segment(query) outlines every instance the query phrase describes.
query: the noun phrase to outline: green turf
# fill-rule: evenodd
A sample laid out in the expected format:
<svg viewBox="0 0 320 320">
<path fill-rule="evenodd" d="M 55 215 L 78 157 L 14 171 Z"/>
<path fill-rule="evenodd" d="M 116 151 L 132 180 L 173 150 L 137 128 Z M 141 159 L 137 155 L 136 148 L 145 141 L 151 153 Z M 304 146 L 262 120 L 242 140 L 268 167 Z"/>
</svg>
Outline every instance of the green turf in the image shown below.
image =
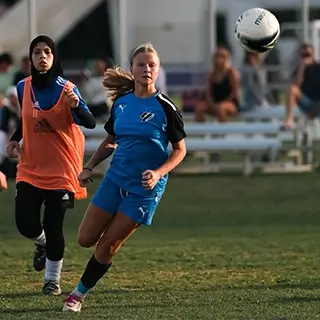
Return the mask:
<svg viewBox="0 0 320 320">
<path fill-rule="evenodd" d="M 320 314 L 320 285 L 319 178 L 317 173 L 304 175 L 263 177 L 259 176 L 248 178 L 219 176 L 197 177 L 172 177 L 166 194 L 155 217 L 153 226 L 142 228 L 129 240 L 116 257 L 111 271 L 87 298 L 83 312 L 79 315 L 60 313 L 63 297 L 45 297 L 41 295 L 42 274 L 33 271 L 31 264 L 33 246 L 15 231 L 13 209 L 14 185 L 10 184 L 10 190 L 0 194 L 0 248 L 1 256 L 0 319 L 137 319 L 141 320 L 180 319 L 250 320 L 255 319 L 281 320 L 296 319 L 318 319 Z M 79 248 L 76 242 L 76 232 L 87 202 L 79 202 L 74 211 L 68 213 L 65 226 L 67 244 L 62 285 L 63 291 L 68 293 L 76 283 L 93 250 Z"/>
</svg>

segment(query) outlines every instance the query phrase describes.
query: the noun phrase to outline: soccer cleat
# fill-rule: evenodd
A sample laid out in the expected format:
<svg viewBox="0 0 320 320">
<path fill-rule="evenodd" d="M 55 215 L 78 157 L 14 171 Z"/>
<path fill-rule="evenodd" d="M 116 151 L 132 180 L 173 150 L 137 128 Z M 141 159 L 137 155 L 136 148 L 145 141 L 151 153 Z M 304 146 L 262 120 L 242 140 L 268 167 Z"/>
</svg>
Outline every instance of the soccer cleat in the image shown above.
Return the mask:
<svg viewBox="0 0 320 320">
<path fill-rule="evenodd" d="M 52 295 L 57 296 L 61 294 L 61 289 L 59 283 L 58 283 L 54 281 L 50 280 L 45 282 L 42 290 L 44 295 Z"/>
<path fill-rule="evenodd" d="M 69 311 L 76 312 L 80 312 L 82 307 L 82 300 L 77 297 L 78 296 L 73 295 L 69 295 L 64 301 L 64 305 L 62 311 Z"/>
<path fill-rule="evenodd" d="M 46 249 L 45 247 L 35 243 L 36 249 L 34 253 L 33 265 L 35 270 L 37 271 L 41 271 L 45 269 L 46 259 Z"/>
</svg>

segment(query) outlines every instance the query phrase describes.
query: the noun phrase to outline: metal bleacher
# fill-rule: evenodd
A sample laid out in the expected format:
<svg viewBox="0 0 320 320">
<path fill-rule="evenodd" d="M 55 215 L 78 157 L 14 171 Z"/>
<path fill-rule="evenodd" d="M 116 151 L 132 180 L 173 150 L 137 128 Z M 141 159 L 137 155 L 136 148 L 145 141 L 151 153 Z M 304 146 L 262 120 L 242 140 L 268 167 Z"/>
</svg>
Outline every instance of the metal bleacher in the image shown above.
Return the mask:
<svg viewBox="0 0 320 320">
<path fill-rule="evenodd" d="M 310 129 L 304 124 L 297 122 L 296 126 L 290 130 L 285 132 L 281 130 L 280 119 L 284 119 L 285 111 L 283 106 L 278 106 L 267 108 L 258 108 L 251 111 L 245 112 L 239 116 L 239 122 L 217 123 L 206 123 L 202 124 L 191 122 L 186 122 L 185 127 L 187 135 L 186 143 L 188 154 L 193 155 L 201 154 L 202 160 L 200 164 L 195 161 L 186 161 L 174 171 L 184 173 L 217 172 L 227 169 L 237 169 L 242 171 L 246 176 L 258 169 L 263 172 L 303 172 L 312 170 L 312 159 L 313 141 L 314 135 Z M 94 130 L 83 129 L 86 140 L 86 153 L 90 154 L 96 150 L 102 140 L 106 135 L 102 125 L 98 125 Z M 233 162 L 211 160 L 216 158 L 211 155 L 223 154 L 230 153 L 241 155 L 241 160 Z M 293 162 L 285 162 L 281 160 L 281 156 L 284 152 L 286 154 L 290 153 L 294 160 Z M 304 119 L 297 108 L 295 115 L 297 119 Z M 261 159 L 267 154 L 268 161 L 266 162 Z"/>
</svg>

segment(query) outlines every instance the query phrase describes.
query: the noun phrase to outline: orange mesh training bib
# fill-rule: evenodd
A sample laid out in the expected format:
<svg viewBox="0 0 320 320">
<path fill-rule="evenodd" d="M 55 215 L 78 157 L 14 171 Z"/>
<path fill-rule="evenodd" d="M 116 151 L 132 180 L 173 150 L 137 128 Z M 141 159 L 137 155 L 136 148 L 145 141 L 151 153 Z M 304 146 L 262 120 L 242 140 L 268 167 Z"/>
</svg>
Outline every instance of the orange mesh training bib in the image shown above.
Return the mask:
<svg viewBox="0 0 320 320">
<path fill-rule="evenodd" d="M 31 76 L 25 80 L 22 111 L 23 141 L 20 160 L 18 165 L 17 182 L 24 181 L 42 189 L 53 190 L 67 190 L 74 193 L 76 199 L 81 199 L 87 197 L 87 192 L 85 188 L 80 187 L 77 177 L 82 170 L 85 144 L 85 138 L 79 126 L 74 123 L 70 107 L 66 105 L 64 98 L 64 89 L 72 87 L 73 83 L 67 82 L 56 105 L 51 110 L 41 110 L 41 106 L 37 102 L 33 103 L 31 97 L 33 93 L 31 85 Z M 37 103 L 37 109 L 33 106 Z"/>
</svg>

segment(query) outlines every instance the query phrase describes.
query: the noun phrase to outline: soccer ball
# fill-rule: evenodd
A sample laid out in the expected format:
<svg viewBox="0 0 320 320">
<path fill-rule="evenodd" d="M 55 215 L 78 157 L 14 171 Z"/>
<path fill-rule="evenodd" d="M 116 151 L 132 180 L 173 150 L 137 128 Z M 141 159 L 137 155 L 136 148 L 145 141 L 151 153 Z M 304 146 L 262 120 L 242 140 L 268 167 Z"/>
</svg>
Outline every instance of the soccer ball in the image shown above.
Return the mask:
<svg viewBox="0 0 320 320">
<path fill-rule="evenodd" d="M 238 41 L 243 48 L 248 51 L 262 53 L 271 50 L 276 44 L 279 38 L 280 32 L 280 27 L 279 23 L 277 19 L 272 13 L 265 9 L 261 8 L 253 8 L 246 11 L 240 15 L 236 22 L 235 27 L 235 36 Z"/>
</svg>

